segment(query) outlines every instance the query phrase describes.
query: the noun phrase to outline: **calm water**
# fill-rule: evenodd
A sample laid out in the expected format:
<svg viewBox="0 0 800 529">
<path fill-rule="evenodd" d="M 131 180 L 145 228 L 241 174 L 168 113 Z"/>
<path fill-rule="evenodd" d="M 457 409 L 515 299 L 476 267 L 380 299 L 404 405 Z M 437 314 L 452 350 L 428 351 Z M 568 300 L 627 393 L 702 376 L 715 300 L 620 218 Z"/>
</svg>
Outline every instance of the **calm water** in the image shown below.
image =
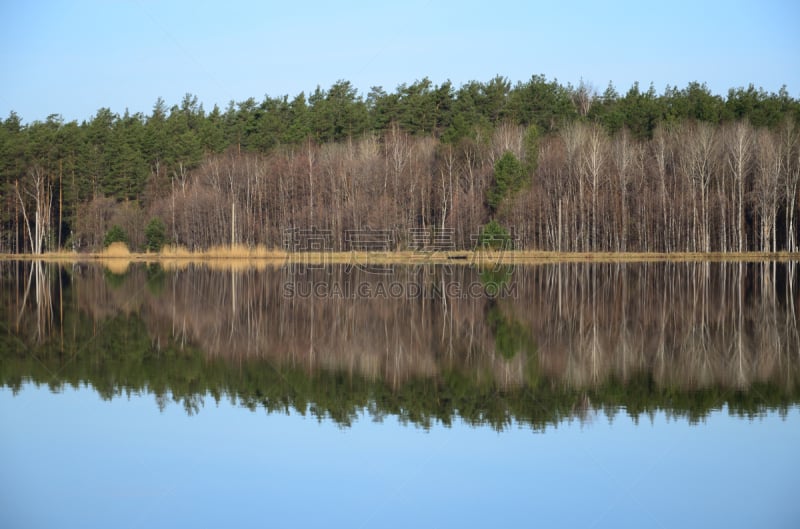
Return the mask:
<svg viewBox="0 0 800 529">
<path fill-rule="evenodd" d="M 312 527 L 573 526 L 604 527 L 797 527 L 800 520 L 800 336 L 797 311 L 800 270 L 786 264 L 578 264 L 476 270 L 468 266 L 370 268 L 361 266 L 289 267 L 238 270 L 200 266 L 66 266 L 0 262 L 0 527 Z"/>
</svg>

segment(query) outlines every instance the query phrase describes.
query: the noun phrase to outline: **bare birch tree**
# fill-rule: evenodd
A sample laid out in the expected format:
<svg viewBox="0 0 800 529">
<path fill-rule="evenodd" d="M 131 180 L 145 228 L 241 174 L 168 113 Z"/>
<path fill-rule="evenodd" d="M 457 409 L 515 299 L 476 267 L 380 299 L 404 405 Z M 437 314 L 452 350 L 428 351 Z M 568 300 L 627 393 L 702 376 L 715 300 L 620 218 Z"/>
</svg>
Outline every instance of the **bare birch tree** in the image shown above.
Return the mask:
<svg viewBox="0 0 800 529">
<path fill-rule="evenodd" d="M 52 185 L 42 167 L 37 164 L 28 171 L 27 178 L 20 187 L 19 183 L 15 182 L 15 192 L 19 201 L 32 253 L 38 255 L 42 254 L 51 229 L 51 218 L 53 194 Z M 26 198 L 32 201 L 33 209 L 33 228 L 30 220 L 26 203 Z"/>
</svg>

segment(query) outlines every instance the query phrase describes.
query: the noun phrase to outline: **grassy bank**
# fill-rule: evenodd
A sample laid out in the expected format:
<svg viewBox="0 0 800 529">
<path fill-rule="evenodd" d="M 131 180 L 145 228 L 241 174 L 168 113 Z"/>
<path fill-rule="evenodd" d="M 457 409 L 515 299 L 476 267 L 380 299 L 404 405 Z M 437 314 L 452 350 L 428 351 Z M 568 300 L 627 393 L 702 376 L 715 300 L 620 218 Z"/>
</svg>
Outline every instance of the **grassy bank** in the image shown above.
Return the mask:
<svg viewBox="0 0 800 529">
<path fill-rule="evenodd" d="M 745 261 L 749 262 L 768 261 L 800 261 L 800 253 L 776 252 L 746 252 L 742 253 L 698 252 L 552 252 L 530 251 L 456 251 L 440 252 L 402 251 L 373 252 L 361 251 L 331 252 L 288 252 L 281 249 L 270 249 L 262 246 L 252 247 L 240 246 L 214 247 L 204 250 L 192 251 L 182 247 L 166 247 L 157 253 L 131 253 L 123 243 L 114 243 L 101 252 L 89 253 L 67 252 L 48 252 L 41 255 L 27 254 L 0 254 L 1 260 L 42 260 L 50 262 L 72 262 L 105 261 L 131 262 L 188 263 L 192 262 L 225 263 L 244 265 L 251 263 L 271 264 L 299 263 L 314 264 L 380 264 L 384 263 L 401 264 L 436 263 L 466 264 L 483 263 L 527 264 L 575 262 L 652 262 Z"/>
</svg>

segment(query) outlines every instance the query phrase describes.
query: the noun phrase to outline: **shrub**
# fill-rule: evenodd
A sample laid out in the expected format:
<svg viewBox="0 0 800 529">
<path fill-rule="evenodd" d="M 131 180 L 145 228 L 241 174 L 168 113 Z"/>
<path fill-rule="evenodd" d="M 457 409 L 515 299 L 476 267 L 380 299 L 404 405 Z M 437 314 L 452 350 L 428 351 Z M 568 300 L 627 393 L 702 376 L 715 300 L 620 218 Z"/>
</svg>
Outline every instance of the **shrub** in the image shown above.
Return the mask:
<svg viewBox="0 0 800 529">
<path fill-rule="evenodd" d="M 164 224 L 159 218 L 152 218 L 146 227 L 145 231 L 146 247 L 148 251 L 156 253 L 160 251 L 166 242 L 166 229 Z"/>
<path fill-rule="evenodd" d="M 493 219 L 485 225 L 481 231 L 479 238 L 479 248 L 504 249 L 511 249 L 511 236 L 508 230 L 495 220 Z"/>
<path fill-rule="evenodd" d="M 103 244 L 104 248 L 106 248 L 113 243 L 117 242 L 121 242 L 127 244 L 128 238 L 126 234 L 122 228 L 118 225 L 114 225 L 109 229 L 104 238 Z"/>
</svg>

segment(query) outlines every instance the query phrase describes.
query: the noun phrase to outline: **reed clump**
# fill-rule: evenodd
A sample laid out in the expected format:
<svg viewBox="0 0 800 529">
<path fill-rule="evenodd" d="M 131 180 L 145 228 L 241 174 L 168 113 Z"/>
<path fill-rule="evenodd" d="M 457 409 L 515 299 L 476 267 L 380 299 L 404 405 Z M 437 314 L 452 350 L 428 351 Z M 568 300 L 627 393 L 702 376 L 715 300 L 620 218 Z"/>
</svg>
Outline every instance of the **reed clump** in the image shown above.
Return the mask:
<svg viewBox="0 0 800 529">
<path fill-rule="evenodd" d="M 123 242 L 114 242 L 100 252 L 100 258 L 130 258 L 132 254 L 131 253 L 127 245 Z"/>
</svg>

